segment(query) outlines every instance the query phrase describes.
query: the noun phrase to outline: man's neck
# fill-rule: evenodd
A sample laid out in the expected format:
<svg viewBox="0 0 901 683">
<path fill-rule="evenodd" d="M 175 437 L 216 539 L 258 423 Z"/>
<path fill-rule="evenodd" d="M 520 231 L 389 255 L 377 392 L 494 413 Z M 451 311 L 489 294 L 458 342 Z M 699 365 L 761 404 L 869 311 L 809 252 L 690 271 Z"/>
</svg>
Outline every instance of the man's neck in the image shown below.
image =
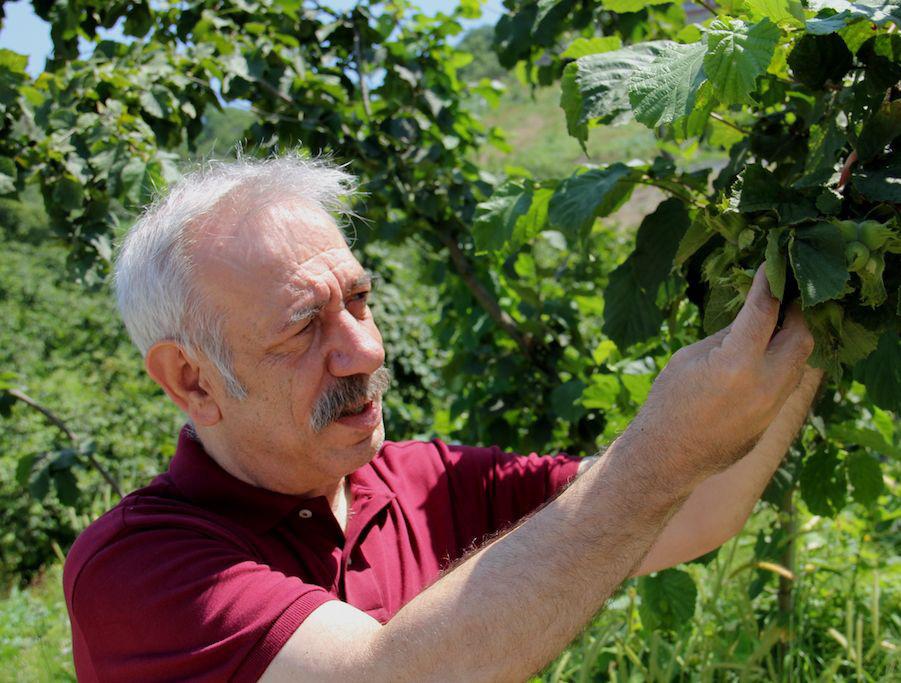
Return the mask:
<svg viewBox="0 0 901 683">
<path fill-rule="evenodd" d="M 352 502 L 349 482 L 347 477 L 343 477 L 333 485 L 307 491 L 303 495 L 310 498 L 322 496 L 328 501 L 330 508 L 342 531 L 346 531 L 348 515 Z M 215 436 L 210 433 L 205 433 L 201 436 L 195 429 L 195 435 L 201 442 L 208 455 L 223 469 L 235 478 L 251 485 L 271 490 L 265 483 L 257 480 L 252 474 L 241 469 L 234 460 L 227 457 L 225 445 L 217 443 Z"/>
</svg>

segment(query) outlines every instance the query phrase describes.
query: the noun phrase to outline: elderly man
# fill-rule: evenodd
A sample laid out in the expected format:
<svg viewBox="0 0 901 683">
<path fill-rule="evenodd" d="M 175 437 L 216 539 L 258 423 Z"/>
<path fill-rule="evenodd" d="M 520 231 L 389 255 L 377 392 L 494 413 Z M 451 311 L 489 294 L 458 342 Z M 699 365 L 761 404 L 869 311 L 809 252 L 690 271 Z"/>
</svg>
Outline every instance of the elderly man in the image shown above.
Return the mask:
<svg viewBox="0 0 901 683">
<path fill-rule="evenodd" d="M 64 581 L 80 680 L 521 680 L 553 658 L 587 623 L 624 579 L 693 559 L 737 533 L 803 421 L 821 376 L 804 365 L 813 342 L 796 307 L 777 330 L 778 305 L 759 270 L 746 303 L 732 326 L 677 353 L 658 378 L 637 418 L 600 458 L 517 456 L 495 448 L 456 447 L 434 442 L 385 442 L 380 403 L 387 383 L 381 339 L 368 307 L 372 279 L 353 256 L 334 220 L 353 179 L 323 162 L 286 158 L 216 165 L 181 182 L 138 221 L 124 242 L 116 267 L 117 299 L 128 330 L 144 355 L 147 371 L 189 419 L 168 472 L 124 499 L 80 536 L 67 559 Z"/>
</svg>

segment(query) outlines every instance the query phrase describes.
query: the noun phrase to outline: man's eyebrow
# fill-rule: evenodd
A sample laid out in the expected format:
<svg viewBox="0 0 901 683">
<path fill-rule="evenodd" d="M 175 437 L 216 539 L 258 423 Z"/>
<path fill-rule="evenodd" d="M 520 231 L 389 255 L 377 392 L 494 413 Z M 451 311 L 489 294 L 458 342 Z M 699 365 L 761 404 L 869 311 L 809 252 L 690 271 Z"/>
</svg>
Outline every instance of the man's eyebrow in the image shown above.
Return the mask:
<svg viewBox="0 0 901 683">
<path fill-rule="evenodd" d="M 316 316 L 324 307 L 324 304 L 314 304 L 316 305 L 305 306 L 298 309 L 291 313 L 290 317 L 281 327 L 278 334 L 282 334 L 292 327 L 301 322 Z"/>
<path fill-rule="evenodd" d="M 370 271 L 366 270 L 363 275 L 356 279 L 350 286 L 350 290 L 358 289 L 358 288 L 366 286 L 373 286 L 378 279 L 378 275 Z"/>
<path fill-rule="evenodd" d="M 283 334 L 292 327 L 302 322 L 315 316 L 324 308 L 325 304 L 320 303 L 299 308 L 292 312 L 289 318 L 281 327 L 278 334 Z M 378 275 L 366 270 L 364 274 L 351 283 L 349 290 L 352 291 L 367 286 L 371 287 L 378 279 Z"/>
</svg>

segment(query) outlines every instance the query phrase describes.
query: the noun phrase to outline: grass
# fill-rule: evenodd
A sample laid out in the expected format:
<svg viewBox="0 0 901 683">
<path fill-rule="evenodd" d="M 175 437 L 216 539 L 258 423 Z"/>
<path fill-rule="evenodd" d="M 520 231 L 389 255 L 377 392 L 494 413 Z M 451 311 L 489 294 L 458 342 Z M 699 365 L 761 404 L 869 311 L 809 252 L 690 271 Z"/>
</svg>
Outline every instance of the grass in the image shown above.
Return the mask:
<svg viewBox="0 0 901 683">
<path fill-rule="evenodd" d="M 61 565 L 56 564 L 26 589 L 13 588 L 0 602 L 0 679 L 3 683 L 17 681 L 74 681 L 74 667 L 72 661 L 69 623 L 61 585 L 62 575 Z"/>
</svg>

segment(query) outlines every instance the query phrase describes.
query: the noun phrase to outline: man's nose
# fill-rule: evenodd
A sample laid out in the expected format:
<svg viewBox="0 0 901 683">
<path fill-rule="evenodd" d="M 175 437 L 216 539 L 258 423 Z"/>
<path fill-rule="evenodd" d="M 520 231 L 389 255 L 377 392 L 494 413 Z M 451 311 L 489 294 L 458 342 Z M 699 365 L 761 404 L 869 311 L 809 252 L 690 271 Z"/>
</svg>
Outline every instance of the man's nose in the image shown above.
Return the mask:
<svg viewBox="0 0 901 683">
<path fill-rule="evenodd" d="M 385 355 L 380 336 L 373 322 L 361 320 L 345 309 L 339 312 L 332 320 L 329 331 L 330 341 L 330 348 L 328 352 L 328 370 L 334 376 L 339 377 L 360 374 L 370 375 L 383 364 Z"/>
</svg>

